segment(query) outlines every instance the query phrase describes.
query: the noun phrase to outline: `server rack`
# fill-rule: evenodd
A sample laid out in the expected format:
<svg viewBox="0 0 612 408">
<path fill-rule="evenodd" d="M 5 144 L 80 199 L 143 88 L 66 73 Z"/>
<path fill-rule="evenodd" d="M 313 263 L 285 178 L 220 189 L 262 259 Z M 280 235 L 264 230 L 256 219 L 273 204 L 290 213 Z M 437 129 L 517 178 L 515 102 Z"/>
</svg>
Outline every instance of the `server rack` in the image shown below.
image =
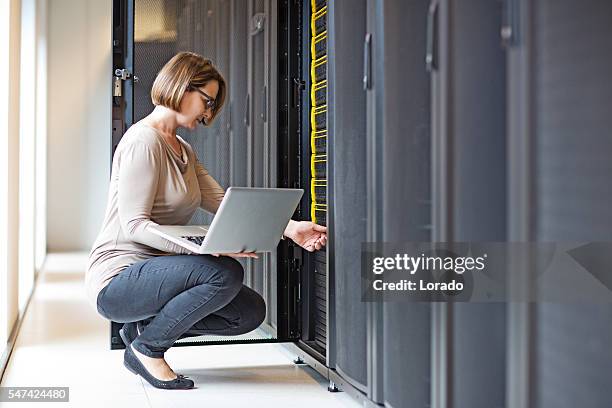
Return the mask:
<svg viewBox="0 0 612 408">
<path fill-rule="evenodd" d="M 328 353 L 327 362 L 331 375 L 338 375 L 338 382 L 346 382 L 363 393 L 367 393 L 367 305 L 361 301 L 361 283 L 359 278 L 361 242 L 366 241 L 366 134 L 366 97 L 363 87 L 363 40 L 366 27 L 366 5 L 364 1 L 336 1 L 328 3 L 328 48 L 333 51 L 328 55 L 328 109 L 331 113 L 328 118 L 328 192 L 332 206 L 328 210 L 331 230 L 335 239 L 329 250 L 330 283 L 334 296 L 329 298 L 330 305 Z M 349 20 L 352 24 L 341 24 L 341 20 Z"/>
<path fill-rule="evenodd" d="M 432 128 L 430 79 L 425 66 L 427 39 L 427 19 L 428 1 L 368 1 L 368 34 L 365 47 L 371 47 L 371 61 L 365 68 L 371 67 L 372 77 L 366 84 L 368 99 L 368 162 L 369 173 L 368 194 L 371 198 L 368 207 L 369 231 L 367 240 L 379 242 L 430 241 L 432 237 Z M 382 302 L 369 304 L 368 335 L 371 358 L 369 362 L 369 400 L 388 407 L 404 407 L 408 405 L 419 407 L 430 406 L 431 370 L 431 305 L 427 303 L 405 303 Z"/>
<path fill-rule="evenodd" d="M 608 2 L 592 0 L 581 6 L 568 1 L 538 0 L 474 1 L 468 7 L 455 0 L 420 0 L 250 1 L 247 8 L 235 0 L 213 12 L 220 28 L 226 24 L 237 37 L 217 62 L 229 68 L 231 105 L 215 133 L 229 137 L 229 144 L 206 145 L 205 150 L 225 153 L 205 159 L 222 179 L 245 185 L 274 185 L 305 188 L 308 192 L 296 216 L 328 225 L 328 249 L 312 255 L 283 241 L 275 258 L 250 266 L 247 281 L 265 295 L 269 307 L 268 331 L 273 337 L 243 341 L 283 341 L 304 362 L 332 381 L 330 389 L 348 391 L 367 406 L 474 406 L 542 407 L 547 406 L 605 406 L 611 363 L 605 348 L 611 314 L 608 307 L 569 307 L 526 304 L 497 305 L 361 303 L 351 273 L 357 268 L 350 241 L 481 241 L 608 240 L 610 192 L 602 175 L 608 174 L 610 107 L 612 91 L 604 80 L 611 67 L 609 35 L 611 10 Z M 147 76 L 137 71 L 137 58 L 129 48 L 134 2 L 116 0 L 114 66 L 121 90 L 113 105 L 113 148 L 134 111 L 134 73 L 144 86 Z M 554 391 L 560 385 L 572 383 L 575 391 L 570 397 Z M 216 48 L 200 50 L 211 55 L 224 46 L 220 35 Z M 575 139 L 578 133 L 588 135 L 590 146 Z M 585 375 L 570 378 L 570 366 Z M 587 107 L 576 107 L 576 100 L 592 101 Z M 570 163 L 573 174 L 557 170 Z M 266 71 L 265 65 L 278 66 L 279 72 Z M 568 194 L 567 185 L 585 194 Z M 192 13 L 185 27 L 197 20 Z M 228 163 L 226 156 L 243 158 Z M 525 284 L 519 275 L 513 285 Z"/>
<path fill-rule="evenodd" d="M 307 1 L 304 8 L 310 18 L 310 23 L 307 31 L 310 36 L 310 70 L 303 69 L 303 73 L 309 75 L 310 103 L 310 126 L 303 131 L 310 135 L 310 145 L 303 151 L 309 151 L 310 173 L 309 191 L 310 201 L 310 217 L 313 222 L 330 227 L 328 223 L 328 176 L 329 172 L 328 157 L 329 124 L 331 120 L 332 110 L 328 89 L 329 33 L 329 7 L 326 0 L 311 0 L 309 5 Z M 305 336 L 303 340 L 319 353 L 322 357 L 326 357 L 328 345 L 329 294 L 328 249 L 323 249 L 313 254 L 309 268 L 313 278 L 310 282 L 310 300 L 314 306 L 309 318 L 311 330 L 310 336 Z"/>
<path fill-rule="evenodd" d="M 454 0 L 440 0 L 431 2 L 430 11 L 435 40 L 430 43 L 437 51 L 428 66 L 432 77 L 433 168 L 437 170 L 434 181 L 434 240 L 444 242 L 506 242 L 506 214 L 505 53 L 501 43 L 502 2 L 474 1 L 467 7 Z M 439 303 L 433 305 L 432 339 L 443 339 L 432 352 L 433 367 L 432 380 L 432 407 L 480 407 L 503 406 L 505 402 L 505 305 L 501 303 Z"/>
<path fill-rule="evenodd" d="M 400 406 L 408 395 L 427 401 L 429 374 L 429 304 L 407 309 L 399 305 L 381 305 L 360 303 L 358 287 L 345 288 L 346 284 L 357 284 L 350 274 L 358 264 L 353 254 L 360 249 L 332 239 L 337 233 L 348 234 L 355 241 L 390 239 L 429 239 L 431 201 L 429 197 L 429 91 L 423 62 L 426 40 L 425 0 L 417 3 L 364 1 L 306 2 L 283 1 L 278 4 L 279 53 L 278 92 L 278 181 L 281 186 L 310 188 L 309 199 L 302 203 L 301 214 L 310 214 L 314 221 L 327 225 L 330 238 L 328 250 L 312 255 L 286 244 L 279 251 L 279 267 L 288 271 L 285 281 L 278 280 L 277 338 L 228 341 L 179 341 L 178 345 L 198 345 L 237 342 L 294 341 L 298 362 L 306 362 L 331 381 L 330 390 L 337 390 L 336 385 L 369 405 L 384 403 L 389 406 Z M 258 95 L 252 68 L 246 74 L 230 70 L 231 82 L 247 82 L 246 92 L 241 85 L 233 88 L 235 103 L 244 94 L 244 127 L 236 122 L 238 106 L 231 104 L 228 120 L 231 134 L 245 134 L 251 143 L 261 131 L 252 121 L 260 119 L 266 122 L 267 90 Z M 408 222 L 402 215 L 406 209 L 397 205 L 401 189 L 389 188 L 399 181 L 395 178 L 406 157 L 411 157 L 410 178 L 400 180 L 419 193 L 408 203 L 417 216 Z M 267 21 L 262 1 L 250 3 L 246 18 L 252 18 L 248 35 L 258 35 L 258 22 Z M 415 109 L 406 122 L 398 109 L 408 99 L 405 89 L 411 89 Z M 389 358 L 397 351 L 398 339 L 414 348 L 416 357 Z M 257 66 L 258 44 L 247 42 L 247 66 Z M 251 144 L 246 151 L 247 173 L 257 160 L 257 147 Z M 397 150 L 393 146 L 405 137 L 407 131 L 417 149 Z M 391 32 L 406 29 L 409 47 L 392 41 Z M 361 23 L 335 30 L 336 23 L 348 14 Z M 244 172 L 235 161 L 226 172 L 234 182 Z M 232 2 L 229 20 L 239 26 L 243 20 Z M 112 324 L 112 348 L 122 348 L 116 332 L 120 325 Z M 245 155 L 230 137 L 229 153 Z M 410 66 L 414 75 L 404 79 L 401 67 Z M 219 171 L 224 172 L 224 159 L 213 158 Z M 365 197 L 362 203 L 350 199 L 352 193 Z M 209 145 L 208 151 L 224 151 L 224 147 Z M 383 59 L 396 57 L 395 64 L 382 64 Z M 245 179 L 248 186 L 257 176 L 253 173 Z M 187 27 L 197 18 L 192 16 L 182 23 Z M 230 47 L 230 56 L 240 54 L 237 48 Z M 419 368 L 405 373 L 405 364 Z M 408 330 L 409 325 L 417 325 L 418 333 Z M 134 1 L 124 6 L 133 13 Z M 413 24 L 406 25 L 402 17 L 408 17 Z M 336 53 L 327 55 L 331 43 Z M 125 88 L 134 87 L 134 82 L 127 82 Z M 408 388 L 402 378 L 408 374 Z M 399 47 L 404 49 L 399 55 L 394 50 Z M 379 168 L 384 162 L 387 167 L 384 172 Z M 302 143 L 295 143 L 294 132 Z M 214 53 L 214 48 L 199 52 Z M 225 132 L 223 125 L 215 131 Z M 291 297 L 298 286 L 298 295 Z"/>
<path fill-rule="evenodd" d="M 609 2 L 593 1 L 577 4 L 566 1 L 512 1 L 508 23 L 509 111 L 512 119 L 509 128 L 511 175 L 515 195 L 510 215 L 513 239 L 542 242 L 609 241 L 611 220 L 609 205 L 612 198 L 608 184 L 602 177 L 609 172 L 611 147 L 609 133 L 611 122 L 609 111 L 612 101 L 612 87 L 604 79 L 612 68 L 611 46 L 609 41 L 612 19 L 612 6 Z M 604 345 L 610 337 L 611 308 L 609 304 L 571 304 L 533 303 L 526 305 L 513 305 L 509 311 L 509 328 L 512 332 L 508 346 L 509 359 L 508 406 L 517 407 L 575 406 L 592 407 L 610 405 L 608 373 L 612 366 L 611 354 Z M 517 286 L 525 285 L 526 280 L 517 279 Z"/>
</svg>

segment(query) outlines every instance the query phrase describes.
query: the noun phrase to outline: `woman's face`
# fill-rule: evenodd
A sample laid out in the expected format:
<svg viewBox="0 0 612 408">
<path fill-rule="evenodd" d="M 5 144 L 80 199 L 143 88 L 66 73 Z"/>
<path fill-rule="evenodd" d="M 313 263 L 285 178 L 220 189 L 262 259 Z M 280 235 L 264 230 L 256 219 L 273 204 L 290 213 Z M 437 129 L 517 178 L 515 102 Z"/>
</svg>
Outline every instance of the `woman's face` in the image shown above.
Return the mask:
<svg viewBox="0 0 612 408">
<path fill-rule="evenodd" d="M 210 120 L 213 113 L 207 102 L 209 100 L 216 100 L 219 89 L 219 85 L 217 80 L 211 80 L 204 86 L 198 88 L 199 92 L 193 89 L 188 89 L 184 94 L 180 104 L 180 110 L 178 116 L 178 125 L 186 128 L 193 129 L 197 126 L 197 122 L 203 119 L 207 124 Z"/>
</svg>

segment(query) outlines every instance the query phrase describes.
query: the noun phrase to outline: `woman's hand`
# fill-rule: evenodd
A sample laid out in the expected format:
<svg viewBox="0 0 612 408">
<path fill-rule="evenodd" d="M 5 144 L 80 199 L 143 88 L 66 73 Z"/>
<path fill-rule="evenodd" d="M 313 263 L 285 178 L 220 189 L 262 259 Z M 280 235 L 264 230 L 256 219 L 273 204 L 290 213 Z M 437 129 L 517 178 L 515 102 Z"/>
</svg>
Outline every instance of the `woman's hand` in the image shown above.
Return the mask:
<svg viewBox="0 0 612 408">
<path fill-rule="evenodd" d="M 252 252 L 242 252 L 238 253 L 216 253 L 210 254 L 216 257 L 223 256 L 229 256 L 235 258 L 242 258 L 244 257 L 249 258 L 253 258 L 258 259 L 258 255 L 256 253 Z"/>
<path fill-rule="evenodd" d="M 297 244 L 310 252 L 321 249 L 322 247 L 326 245 L 327 240 L 326 227 L 314 223 L 309 221 L 297 221 L 291 220 L 287 226 L 283 235 L 293 240 Z"/>
</svg>

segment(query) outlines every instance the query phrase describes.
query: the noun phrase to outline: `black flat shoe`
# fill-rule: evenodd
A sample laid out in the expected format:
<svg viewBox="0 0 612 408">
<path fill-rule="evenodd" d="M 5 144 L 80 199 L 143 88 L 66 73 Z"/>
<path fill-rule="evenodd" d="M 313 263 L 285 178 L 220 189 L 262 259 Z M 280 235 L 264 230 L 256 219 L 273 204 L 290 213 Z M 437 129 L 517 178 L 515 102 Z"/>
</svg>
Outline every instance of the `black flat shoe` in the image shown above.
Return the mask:
<svg viewBox="0 0 612 408">
<path fill-rule="evenodd" d="M 186 377 L 179 374 L 174 380 L 163 381 L 156 378 L 147 370 L 134 353 L 131 346 L 127 346 L 124 353 L 124 364 L 126 368 L 134 374 L 139 375 L 156 388 L 165 389 L 190 389 L 194 387 L 194 382 Z"/>
</svg>

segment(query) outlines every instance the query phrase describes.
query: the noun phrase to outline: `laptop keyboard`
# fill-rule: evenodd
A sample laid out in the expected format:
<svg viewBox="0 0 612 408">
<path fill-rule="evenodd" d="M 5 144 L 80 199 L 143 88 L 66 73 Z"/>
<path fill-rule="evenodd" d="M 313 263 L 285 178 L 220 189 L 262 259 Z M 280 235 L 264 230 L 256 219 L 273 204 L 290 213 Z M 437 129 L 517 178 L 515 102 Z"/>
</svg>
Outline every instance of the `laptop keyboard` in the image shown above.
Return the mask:
<svg viewBox="0 0 612 408">
<path fill-rule="evenodd" d="M 201 245 L 205 237 L 206 236 L 181 236 L 181 238 L 186 239 L 198 245 Z"/>
</svg>

